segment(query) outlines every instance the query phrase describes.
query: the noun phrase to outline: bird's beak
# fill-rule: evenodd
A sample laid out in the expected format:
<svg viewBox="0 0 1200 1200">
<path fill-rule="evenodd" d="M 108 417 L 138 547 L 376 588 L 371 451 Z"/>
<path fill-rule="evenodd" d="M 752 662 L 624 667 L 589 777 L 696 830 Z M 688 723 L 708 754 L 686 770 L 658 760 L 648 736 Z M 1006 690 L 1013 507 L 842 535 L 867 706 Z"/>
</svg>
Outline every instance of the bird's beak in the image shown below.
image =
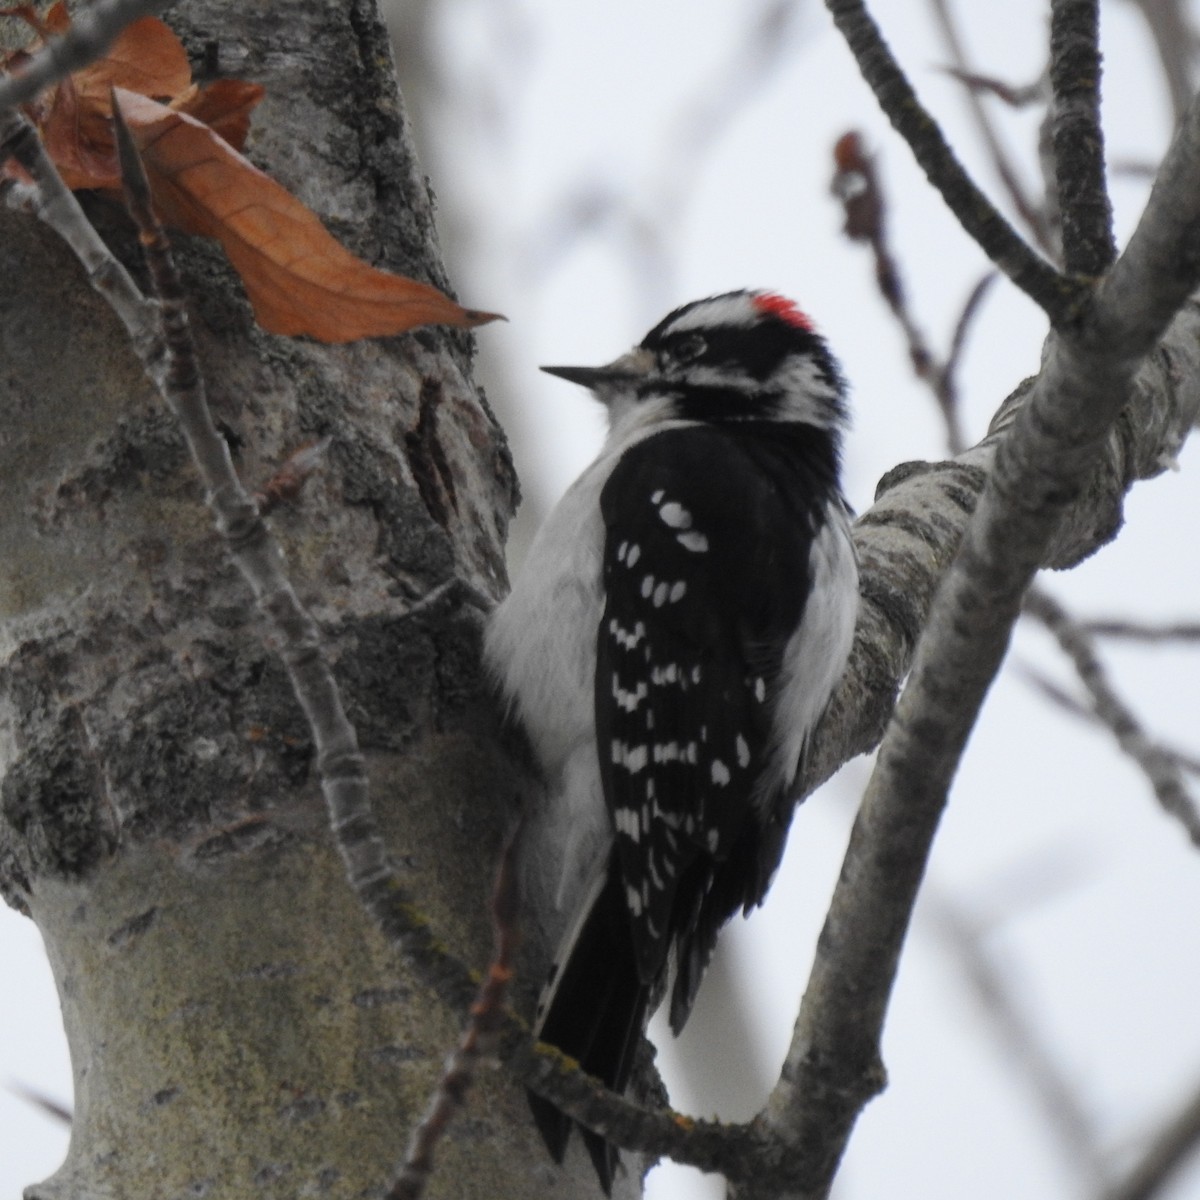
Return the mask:
<svg viewBox="0 0 1200 1200">
<path fill-rule="evenodd" d="M 648 351 L 638 348 L 605 365 L 597 367 L 543 366 L 541 370 L 562 379 L 579 384 L 601 394 L 599 398 L 604 400 L 603 392 L 608 388 L 631 384 L 646 378 L 654 363 L 653 355 Z"/>
</svg>

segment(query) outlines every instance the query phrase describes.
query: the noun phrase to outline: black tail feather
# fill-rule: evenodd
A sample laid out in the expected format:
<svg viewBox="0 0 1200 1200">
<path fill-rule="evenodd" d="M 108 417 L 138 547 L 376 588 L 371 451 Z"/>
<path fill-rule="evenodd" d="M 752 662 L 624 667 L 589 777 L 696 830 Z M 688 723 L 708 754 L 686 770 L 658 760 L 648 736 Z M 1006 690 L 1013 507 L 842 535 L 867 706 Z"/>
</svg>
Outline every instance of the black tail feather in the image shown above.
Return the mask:
<svg viewBox="0 0 1200 1200">
<path fill-rule="evenodd" d="M 556 972 L 547 987 L 543 1014 L 535 1030 L 538 1037 L 578 1061 L 582 1069 L 619 1094 L 626 1088 L 644 1023 L 650 988 L 640 982 L 627 908 L 615 868 L 610 867 L 585 917 L 571 931 L 558 956 Z M 529 1102 L 536 1124 L 553 1158 L 562 1162 L 573 1122 L 550 1102 L 530 1093 Z M 600 1135 L 581 1128 L 585 1144 L 605 1193 L 610 1194 L 618 1162 L 618 1151 Z"/>
</svg>

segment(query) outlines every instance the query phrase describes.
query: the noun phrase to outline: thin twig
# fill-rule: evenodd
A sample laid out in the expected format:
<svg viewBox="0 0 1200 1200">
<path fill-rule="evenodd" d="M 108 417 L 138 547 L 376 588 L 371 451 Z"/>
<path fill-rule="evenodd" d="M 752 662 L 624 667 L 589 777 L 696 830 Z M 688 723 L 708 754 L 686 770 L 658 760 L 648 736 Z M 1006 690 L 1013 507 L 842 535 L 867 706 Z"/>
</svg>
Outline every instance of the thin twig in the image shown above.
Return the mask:
<svg viewBox="0 0 1200 1200">
<path fill-rule="evenodd" d="M 1056 181 L 1062 228 L 1063 262 L 1066 270 L 1073 275 L 1099 277 L 1113 262 L 1117 254 L 1112 229 L 1112 213 L 1106 185 L 1103 129 L 1100 117 L 1101 58 L 1099 48 L 1099 0 L 1051 0 L 1050 77 L 1053 100 L 1053 143 Z"/>
<path fill-rule="evenodd" d="M 1029 589 L 1024 605 L 1025 611 L 1039 620 L 1056 639 L 1073 664 L 1081 682 L 1089 694 L 1094 715 L 1113 734 L 1122 750 L 1137 763 L 1150 783 L 1162 807 L 1182 825 L 1194 845 L 1200 846 L 1200 813 L 1184 782 L 1177 761 L 1147 735 L 1136 716 L 1115 691 L 1089 637 L 1048 593 L 1037 587 Z"/>
<path fill-rule="evenodd" d="M 1025 85 L 1015 85 L 1000 79 L 968 70 L 961 66 L 943 67 L 945 73 L 956 79 L 972 91 L 986 93 L 994 96 L 1010 108 L 1019 109 L 1030 105 L 1044 97 L 1044 89 L 1041 80 Z M 957 62 L 961 63 L 965 61 L 963 52 L 945 0 L 933 0 L 937 14 L 943 19 L 943 32 Z"/>
<path fill-rule="evenodd" d="M 1041 670 L 1027 663 L 1018 662 L 1013 668 L 1014 672 L 1049 702 L 1075 718 L 1085 721 L 1099 723 L 1096 714 L 1066 688 Z"/>
<path fill-rule="evenodd" d="M 1045 698 L 1076 718 L 1099 725 L 1103 723 L 1094 710 L 1088 707 L 1064 688 L 1038 669 L 1026 664 L 1020 664 L 1014 669 L 1032 686 L 1042 693 Z M 1180 772 L 1192 775 L 1200 775 L 1200 757 L 1171 745 L 1164 741 L 1157 741 L 1156 745 L 1160 753 L 1167 757 Z"/>
<path fill-rule="evenodd" d="M 1151 1200 L 1164 1194 L 1166 1186 L 1191 1157 L 1200 1145 L 1200 1090 L 1197 1090 L 1182 1110 L 1154 1139 L 1145 1153 L 1123 1179 L 1105 1193 L 1104 1200 Z"/>
<path fill-rule="evenodd" d="M 989 270 L 975 284 L 961 310 L 952 335 L 950 347 L 942 371 L 945 385 L 955 397 L 955 409 L 957 413 L 957 374 L 965 347 L 967 335 L 989 290 L 999 277 L 997 272 Z M 955 429 L 947 429 L 948 444 L 955 454 L 965 447 L 954 442 Z"/>
<path fill-rule="evenodd" d="M 319 470 L 332 443 L 332 438 L 327 436 L 317 440 L 306 442 L 294 451 L 265 483 L 252 494 L 261 516 L 265 516 L 278 506 L 295 500 L 314 473 Z"/>
<path fill-rule="evenodd" d="M 17 200 L 30 206 L 36 216 L 56 231 L 67 243 L 85 268 L 89 284 L 107 301 L 124 325 L 136 352 L 143 361 L 151 354 L 158 335 L 158 314 L 156 306 L 145 299 L 129 274 L 110 252 L 87 219 L 74 195 L 67 188 L 45 152 L 37 132 L 23 115 L 14 110 L 0 113 L 0 162 L 11 154 L 30 175 L 35 185 L 32 190 L 16 193 Z"/>
<path fill-rule="evenodd" d="M 28 1103 L 36 1107 L 58 1122 L 70 1127 L 74 1118 L 71 1108 L 52 1099 L 43 1093 L 20 1082 L 12 1081 L 6 1085 L 8 1090 Z"/>
<path fill-rule="evenodd" d="M 980 88 L 984 87 L 1003 96 L 1011 103 L 1011 98 L 1034 90 L 1004 89 L 997 83 L 976 74 L 971 68 L 950 7 L 946 0 L 933 0 L 932 7 L 953 62 L 951 73 L 965 85 L 968 105 L 997 175 L 1018 215 L 1044 254 L 1055 256 L 1055 248 L 1044 213 L 1028 194 L 991 118 L 979 95 Z"/>
<path fill-rule="evenodd" d="M 1012 986 L 1012 976 L 987 948 L 980 923 L 948 901 L 927 892 L 924 903 L 938 930 L 964 971 L 971 988 L 1003 1047 L 1004 1056 L 1025 1078 L 1047 1126 L 1054 1130 L 1074 1169 L 1081 1169 L 1093 1187 L 1102 1183 L 1105 1174 L 1093 1123 L 1070 1083 L 1057 1069 L 1052 1049 L 1044 1044 L 1036 1025 L 1019 1002 Z"/>
<path fill-rule="evenodd" d="M 1165 743 L 1160 743 L 1165 753 L 1169 754 L 1178 765 L 1181 770 L 1191 775 L 1200 775 L 1200 757 L 1177 748 Z"/>
<path fill-rule="evenodd" d="M 872 248 L 878 289 L 900 325 L 908 347 L 910 361 L 917 378 L 928 385 L 941 411 L 947 430 L 947 438 L 952 454 L 964 449 L 967 443 L 962 429 L 957 386 L 957 370 L 969 325 L 996 273 L 989 271 L 972 290 L 956 325 L 949 354 L 945 362 L 939 361 L 913 314 L 898 261 L 890 246 L 886 221 L 887 203 L 872 157 L 865 152 L 860 135 L 853 131 L 840 137 L 833 152 L 837 169 L 831 189 L 842 202 L 845 214 L 844 233 L 853 240 L 866 241 Z"/>
<path fill-rule="evenodd" d="M 1157 50 L 1170 100 L 1174 122 L 1178 123 L 1186 112 L 1195 90 L 1196 63 L 1198 46 L 1197 33 L 1189 16 L 1187 0 L 1132 0 L 1134 6 L 1141 11 Z"/>
<path fill-rule="evenodd" d="M 503 1023 L 508 986 L 513 976 L 515 956 L 519 940 L 518 922 L 520 902 L 515 850 L 517 839 L 515 834 L 508 838 L 500 857 L 492 900 L 492 911 L 495 947 L 494 956 L 469 1016 L 468 1023 L 458 1047 L 448 1060 L 426 1115 L 415 1128 L 404 1163 L 388 1194 L 388 1200 L 420 1200 L 433 1171 L 435 1150 L 457 1112 L 464 1108 L 469 1090 L 485 1056 L 492 1053 Z"/>
<path fill-rule="evenodd" d="M 855 57 L 865 80 L 872 89 L 881 108 L 909 146 L 922 169 L 966 231 L 1004 274 L 1040 306 L 1056 327 L 1070 323 L 1089 291 L 1085 285 L 1065 277 L 1024 242 L 968 175 L 955 156 L 935 120 L 921 104 L 861 0 L 826 0 L 826 4 Z"/>
<path fill-rule="evenodd" d="M 0 77 L 0 113 L 30 102 L 45 88 L 101 57 L 122 30 L 139 18 L 159 12 L 168 7 L 172 0 L 96 0 L 90 6 L 74 13 L 70 30 L 59 37 L 52 38 L 21 67 L 20 72 Z"/>
<path fill-rule="evenodd" d="M 1125 619 L 1099 619 L 1080 621 L 1080 628 L 1093 636 L 1113 639 L 1145 642 L 1200 641 L 1200 623 L 1193 621 L 1181 621 L 1160 623 L 1138 622 Z"/>
</svg>

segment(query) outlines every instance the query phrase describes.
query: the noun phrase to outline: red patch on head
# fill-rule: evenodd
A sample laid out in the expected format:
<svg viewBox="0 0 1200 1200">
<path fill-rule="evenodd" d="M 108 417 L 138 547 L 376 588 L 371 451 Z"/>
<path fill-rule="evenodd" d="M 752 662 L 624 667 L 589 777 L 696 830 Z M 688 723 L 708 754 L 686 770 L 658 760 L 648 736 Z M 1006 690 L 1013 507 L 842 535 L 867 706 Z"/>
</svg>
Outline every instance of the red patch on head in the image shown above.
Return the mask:
<svg viewBox="0 0 1200 1200">
<path fill-rule="evenodd" d="M 810 333 L 814 332 L 814 327 L 810 318 L 790 299 L 776 293 L 764 293 L 755 294 L 752 302 L 755 309 L 765 315 L 771 315 L 795 327 Z"/>
</svg>

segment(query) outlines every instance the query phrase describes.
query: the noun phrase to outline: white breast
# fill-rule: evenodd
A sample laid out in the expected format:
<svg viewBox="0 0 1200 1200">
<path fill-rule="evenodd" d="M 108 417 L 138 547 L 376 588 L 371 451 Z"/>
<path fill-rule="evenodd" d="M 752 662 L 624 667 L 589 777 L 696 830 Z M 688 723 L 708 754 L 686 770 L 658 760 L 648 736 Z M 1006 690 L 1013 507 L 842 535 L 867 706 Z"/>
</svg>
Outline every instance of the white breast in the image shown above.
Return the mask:
<svg viewBox="0 0 1200 1200">
<path fill-rule="evenodd" d="M 602 614 L 601 570 L 604 534 L 599 507 L 599 495 L 613 462 L 601 460 L 593 464 L 568 490 L 536 535 L 510 594 L 493 613 L 486 633 L 485 658 L 529 736 L 547 776 L 559 774 L 574 743 L 591 736 L 596 632 Z"/>
</svg>

